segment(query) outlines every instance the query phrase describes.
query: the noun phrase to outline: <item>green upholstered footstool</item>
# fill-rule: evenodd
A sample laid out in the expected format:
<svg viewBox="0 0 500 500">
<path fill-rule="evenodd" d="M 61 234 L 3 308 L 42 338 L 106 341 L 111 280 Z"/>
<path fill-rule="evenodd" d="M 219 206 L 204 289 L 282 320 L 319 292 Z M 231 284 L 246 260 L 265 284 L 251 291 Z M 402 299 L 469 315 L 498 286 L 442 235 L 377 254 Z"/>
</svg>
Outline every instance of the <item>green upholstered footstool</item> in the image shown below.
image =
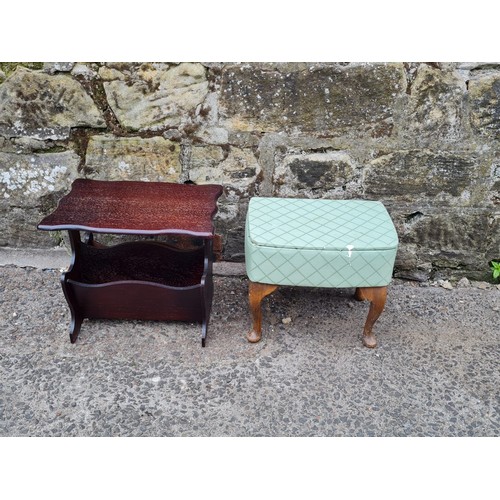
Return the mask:
<svg viewBox="0 0 500 500">
<path fill-rule="evenodd" d="M 254 197 L 250 201 L 246 220 L 245 239 L 246 272 L 249 278 L 249 297 L 253 323 L 252 331 L 246 336 L 251 343 L 261 339 L 261 301 L 280 285 L 337 288 L 356 288 L 355 297 L 359 300 L 369 300 L 371 304 L 364 329 L 363 342 L 366 347 L 376 347 L 376 340 L 371 329 L 385 307 L 387 287 L 391 280 L 398 244 L 398 237 L 393 223 L 384 205 L 377 201 L 304 199 Z"/>
</svg>

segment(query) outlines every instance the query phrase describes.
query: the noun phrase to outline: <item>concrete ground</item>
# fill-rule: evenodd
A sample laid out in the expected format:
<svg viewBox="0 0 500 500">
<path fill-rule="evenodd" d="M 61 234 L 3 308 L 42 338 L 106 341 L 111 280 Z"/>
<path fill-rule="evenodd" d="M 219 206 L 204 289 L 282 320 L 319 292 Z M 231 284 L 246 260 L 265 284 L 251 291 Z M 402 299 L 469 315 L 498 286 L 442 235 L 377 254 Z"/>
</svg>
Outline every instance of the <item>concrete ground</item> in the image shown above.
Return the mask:
<svg viewBox="0 0 500 500">
<path fill-rule="evenodd" d="M 483 284 L 453 289 L 398 281 L 390 286 L 386 309 L 374 327 L 380 346 L 373 350 L 362 347 L 361 334 L 369 304 L 354 301 L 351 290 L 282 288 L 263 301 L 264 332 L 262 342 L 249 345 L 244 336 L 250 325 L 247 303 L 247 282 L 241 265 L 219 264 L 216 269 L 214 302 L 206 348 L 201 348 L 199 325 L 172 322 L 84 321 L 78 342 L 70 345 L 68 334 L 69 313 L 59 282 L 59 269 L 42 269 L 50 262 L 63 268 L 68 256 L 48 252 L 14 257 L 4 250 L 0 257 L 0 436 L 500 436 L 500 377 L 498 366 L 500 351 L 500 288 Z"/>
</svg>

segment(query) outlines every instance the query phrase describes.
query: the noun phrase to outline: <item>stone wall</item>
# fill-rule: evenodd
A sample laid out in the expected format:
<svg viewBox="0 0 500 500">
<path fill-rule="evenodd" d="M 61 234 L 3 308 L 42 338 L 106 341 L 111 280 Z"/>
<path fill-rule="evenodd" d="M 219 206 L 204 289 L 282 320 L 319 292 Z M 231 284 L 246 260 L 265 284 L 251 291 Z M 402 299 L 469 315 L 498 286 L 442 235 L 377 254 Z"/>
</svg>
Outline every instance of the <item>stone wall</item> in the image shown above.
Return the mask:
<svg viewBox="0 0 500 500">
<path fill-rule="evenodd" d="M 216 221 L 225 260 L 243 260 L 244 221 L 249 198 L 253 195 L 342 199 L 359 198 L 383 200 L 395 221 L 401 242 L 395 276 L 420 280 L 452 276 L 487 277 L 489 260 L 500 257 L 500 64 L 468 63 L 249 63 L 0 63 L 0 246 L 50 247 L 60 242 L 60 236 L 35 231 L 36 223 L 54 207 L 76 177 L 224 184 L 224 191 Z"/>
</svg>

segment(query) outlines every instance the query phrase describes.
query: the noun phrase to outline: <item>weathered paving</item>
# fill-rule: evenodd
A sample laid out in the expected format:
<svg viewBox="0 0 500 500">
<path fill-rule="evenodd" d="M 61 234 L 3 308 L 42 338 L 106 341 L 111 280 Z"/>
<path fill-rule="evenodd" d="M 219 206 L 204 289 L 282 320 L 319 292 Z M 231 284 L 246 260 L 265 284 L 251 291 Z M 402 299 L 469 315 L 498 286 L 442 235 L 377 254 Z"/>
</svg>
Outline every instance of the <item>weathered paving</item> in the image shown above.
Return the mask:
<svg viewBox="0 0 500 500">
<path fill-rule="evenodd" d="M 499 316 L 500 312 L 500 289 L 482 284 L 460 288 L 456 283 L 453 289 L 399 282 L 390 287 L 387 306 L 376 326 L 379 347 L 373 350 L 362 347 L 360 338 L 368 304 L 354 301 L 351 290 L 282 288 L 264 302 L 264 334 L 261 343 L 249 345 L 244 336 L 250 325 L 247 302 L 247 282 L 244 276 L 216 276 L 213 309 L 206 349 L 200 346 L 198 325 L 169 322 L 85 321 L 77 344 L 70 344 L 68 336 L 69 315 L 59 283 L 59 271 L 0 266 L 0 436 L 500 436 Z"/>
</svg>

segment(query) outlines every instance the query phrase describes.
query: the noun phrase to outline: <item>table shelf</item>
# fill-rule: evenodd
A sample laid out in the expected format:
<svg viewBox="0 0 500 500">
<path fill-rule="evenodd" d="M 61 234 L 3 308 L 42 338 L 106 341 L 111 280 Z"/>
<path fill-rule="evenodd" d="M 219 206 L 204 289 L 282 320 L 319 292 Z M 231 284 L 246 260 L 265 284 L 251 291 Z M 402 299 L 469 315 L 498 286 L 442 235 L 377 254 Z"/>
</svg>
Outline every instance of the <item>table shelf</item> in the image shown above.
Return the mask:
<svg viewBox="0 0 500 500">
<path fill-rule="evenodd" d="M 141 281 L 152 282 L 175 288 L 189 287 L 200 283 L 204 266 L 204 250 L 202 246 L 194 250 L 184 251 L 159 242 L 141 241 L 123 243 L 110 247 L 97 247 L 92 245 L 82 244 L 80 248 L 81 265 L 76 279 L 84 284 L 95 285 L 123 281 Z"/>
<path fill-rule="evenodd" d="M 200 301 L 202 284 L 181 288 L 175 288 L 156 283 L 144 281 L 121 281 L 99 284 L 87 284 L 68 279 L 67 284 L 68 289 L 80 306 L 79 310 L 83 317 L 91 319 L 121 319 L 154 320 L 166 321 L 170 320 L 194 322 L 201 322 L 203 318 L 203 308 Z"/>
<path fill-rule="evenodd" d="M 120 244 L 112 247 L 97 247 L 81 243 L 79 264 L 66 274 L 66 284 L 69 293 L 79 305 L 80 312 L 85 318 L 103 319 L 174 320 L 196 322 L 202 321 L 203 309 L 200 299 L 202 291 L 202 282 L 206 281 L 209 269 L 205 269 L 204 247 L 188 251 L 172 248 L 162 243 L 139 241 Z"/>
</svg>

